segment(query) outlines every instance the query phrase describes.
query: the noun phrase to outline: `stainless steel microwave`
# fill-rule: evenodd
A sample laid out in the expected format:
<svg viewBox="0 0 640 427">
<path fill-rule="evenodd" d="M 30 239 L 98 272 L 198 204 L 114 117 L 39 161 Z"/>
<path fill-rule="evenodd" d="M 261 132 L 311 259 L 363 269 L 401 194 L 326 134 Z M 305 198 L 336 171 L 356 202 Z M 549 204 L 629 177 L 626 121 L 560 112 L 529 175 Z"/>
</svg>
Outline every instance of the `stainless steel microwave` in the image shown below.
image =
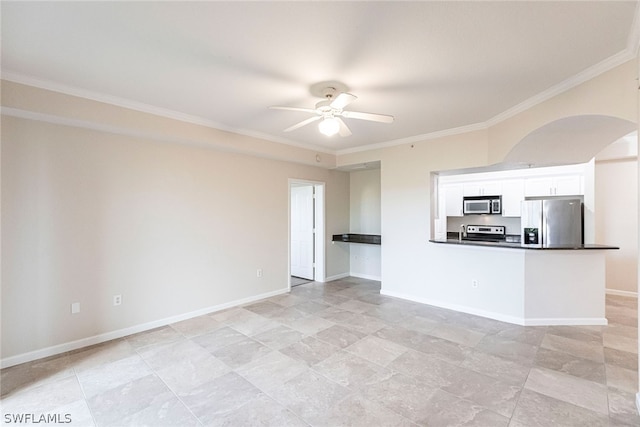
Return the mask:
<svg viewBox="0 0 640 427">
<path fill-rule="evenodd" d="M 463 211 L 464 215 L 483 214 L 502 214 L 501 203 L 501 196 L 475 196 L 471 197 L 463 197 Z"/>
</svg>

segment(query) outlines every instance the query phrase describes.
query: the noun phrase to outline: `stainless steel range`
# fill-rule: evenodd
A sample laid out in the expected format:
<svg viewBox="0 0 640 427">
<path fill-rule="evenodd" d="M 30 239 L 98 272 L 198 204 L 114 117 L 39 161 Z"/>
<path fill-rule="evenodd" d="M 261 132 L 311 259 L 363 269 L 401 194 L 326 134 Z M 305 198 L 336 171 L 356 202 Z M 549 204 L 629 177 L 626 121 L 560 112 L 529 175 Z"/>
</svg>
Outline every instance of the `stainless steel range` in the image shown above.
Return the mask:
<svg viewBox="0 0 640 427">
<path fill-rule="evenodd" d="M 466 228 L 466 234 L 462 239 L 469 240 L 481 241 L 496 242 L 505 242 L 506 233 L 506 226 L 484 225 L 467 225 Z"/>
</svg>

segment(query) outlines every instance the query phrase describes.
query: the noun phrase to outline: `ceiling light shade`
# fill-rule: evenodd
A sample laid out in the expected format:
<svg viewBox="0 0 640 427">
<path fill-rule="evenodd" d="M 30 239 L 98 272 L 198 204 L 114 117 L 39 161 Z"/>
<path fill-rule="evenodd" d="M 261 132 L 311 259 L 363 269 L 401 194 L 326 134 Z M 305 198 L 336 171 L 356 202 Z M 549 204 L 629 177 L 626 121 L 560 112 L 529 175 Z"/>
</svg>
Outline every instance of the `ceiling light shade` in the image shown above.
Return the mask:
<svg viewBox="0 0 640 427">
<path fill-rule="evenodd" d="M 329 117 L 322 120 L 319 124 L 319 131 L 326 136 L 332 136 L 338 133 L 340 126 L 337 120 L 333 117 Z"/>
</svg>

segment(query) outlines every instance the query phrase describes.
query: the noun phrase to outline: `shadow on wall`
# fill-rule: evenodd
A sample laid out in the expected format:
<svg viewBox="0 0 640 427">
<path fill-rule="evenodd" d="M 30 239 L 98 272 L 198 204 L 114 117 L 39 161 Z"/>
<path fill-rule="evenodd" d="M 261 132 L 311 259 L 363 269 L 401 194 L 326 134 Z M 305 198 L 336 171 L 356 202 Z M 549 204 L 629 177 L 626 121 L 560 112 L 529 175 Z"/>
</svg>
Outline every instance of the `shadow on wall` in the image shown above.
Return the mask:
<svg viewBox="0 0 640 427">
<path fill-rule="evenodd" d="M 637 129 L 637 124 L 627 120 L 611 116 L 595 115 L 581 115 L 560 119 L 549 123 L 533 131 L 516 144 L 504 159 L 503 163 L 526 165 L 547 166 L 588 162 L 607 146 L 622 137 Z"/>
</svg>

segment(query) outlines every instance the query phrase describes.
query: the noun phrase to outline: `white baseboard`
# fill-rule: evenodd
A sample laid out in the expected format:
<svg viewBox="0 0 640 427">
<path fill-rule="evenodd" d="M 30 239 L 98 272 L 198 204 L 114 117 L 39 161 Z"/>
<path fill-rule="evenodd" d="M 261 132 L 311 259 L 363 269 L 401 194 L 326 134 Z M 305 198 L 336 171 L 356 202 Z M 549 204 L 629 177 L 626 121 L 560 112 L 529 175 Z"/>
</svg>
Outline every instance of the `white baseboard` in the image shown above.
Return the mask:
<svg viewBox="0 0 640 427">
<path fill-rule="evenodd" d="M 451 310 L 479 316 L 514 324 L 523 325 L 524 319 L 499 313 L 476 309 L 471 307 L 454 304 L 451 304 L 427 298 L 417 297 L 410 295 L 395 292 L 391 291 L 381 290 L 381 294 L 389 296 L 412 301 L 420 303 L 434 306 Z"/>
<path fill-rule="evenodd" d="M 640 413 L 640 393 L 639 391 L 636 395 L 636 408 L 638 412 L 639 415 Z"/>
<path fill-rule="evenodd" d="M 638 293 L 636 292 L 627 291 L 612 289 L 607 288 L 606 290 L 606 294 L 619 296 L 632 297 L 637 299 L 638 297 Z"/>
<path fill-rule="evenodd" d="M 351 272 L 349 275 L 352 277 L 360 278 L 365 279 L 377 281 L 381 281 L 381 277 L 379 276 L 370 275 Z"/>
<path fill-rule="evenodd" d="M 349 277 L 350 275 L 350 273 L 344 273 L 340 274 L 331 276 L 325 278 L 325 282 L 328 282 L 337 280 Z"/>
<path fill-rule="evenodd" d="M 608 320 L 605 318 L 525 318 L 523 325 L 526 326 L 604 326 L 608 325 Z"/>
<path fill-rule="evenodd" d="M 525 326 L 541 326 L 564 325 L 607 325 L 609 321 L 605 318 L 526 318 L 489 311 L 461 305 L 447 303 L 427 298 L 415 297 L 415 296 L 389 291 L 382 289 L 381 294 L 447 309 L 488 318 L 518 325 Z"/>
<path fill-rule="evenodd" d="M 181 321 L 208 314 L 226 309 L 243 305 L 259 300 L 282 294 L 289 292 L 288 287 L 280 290 L 274 291 L 221 304 L 186 313 L 117 330 L 108 332 L 85 338 L 9 357 L 0 360 L 0 368 L 4 368 L 36 360 L 93 345 L 98 344 L 164 326 Z"/>
</svg>

